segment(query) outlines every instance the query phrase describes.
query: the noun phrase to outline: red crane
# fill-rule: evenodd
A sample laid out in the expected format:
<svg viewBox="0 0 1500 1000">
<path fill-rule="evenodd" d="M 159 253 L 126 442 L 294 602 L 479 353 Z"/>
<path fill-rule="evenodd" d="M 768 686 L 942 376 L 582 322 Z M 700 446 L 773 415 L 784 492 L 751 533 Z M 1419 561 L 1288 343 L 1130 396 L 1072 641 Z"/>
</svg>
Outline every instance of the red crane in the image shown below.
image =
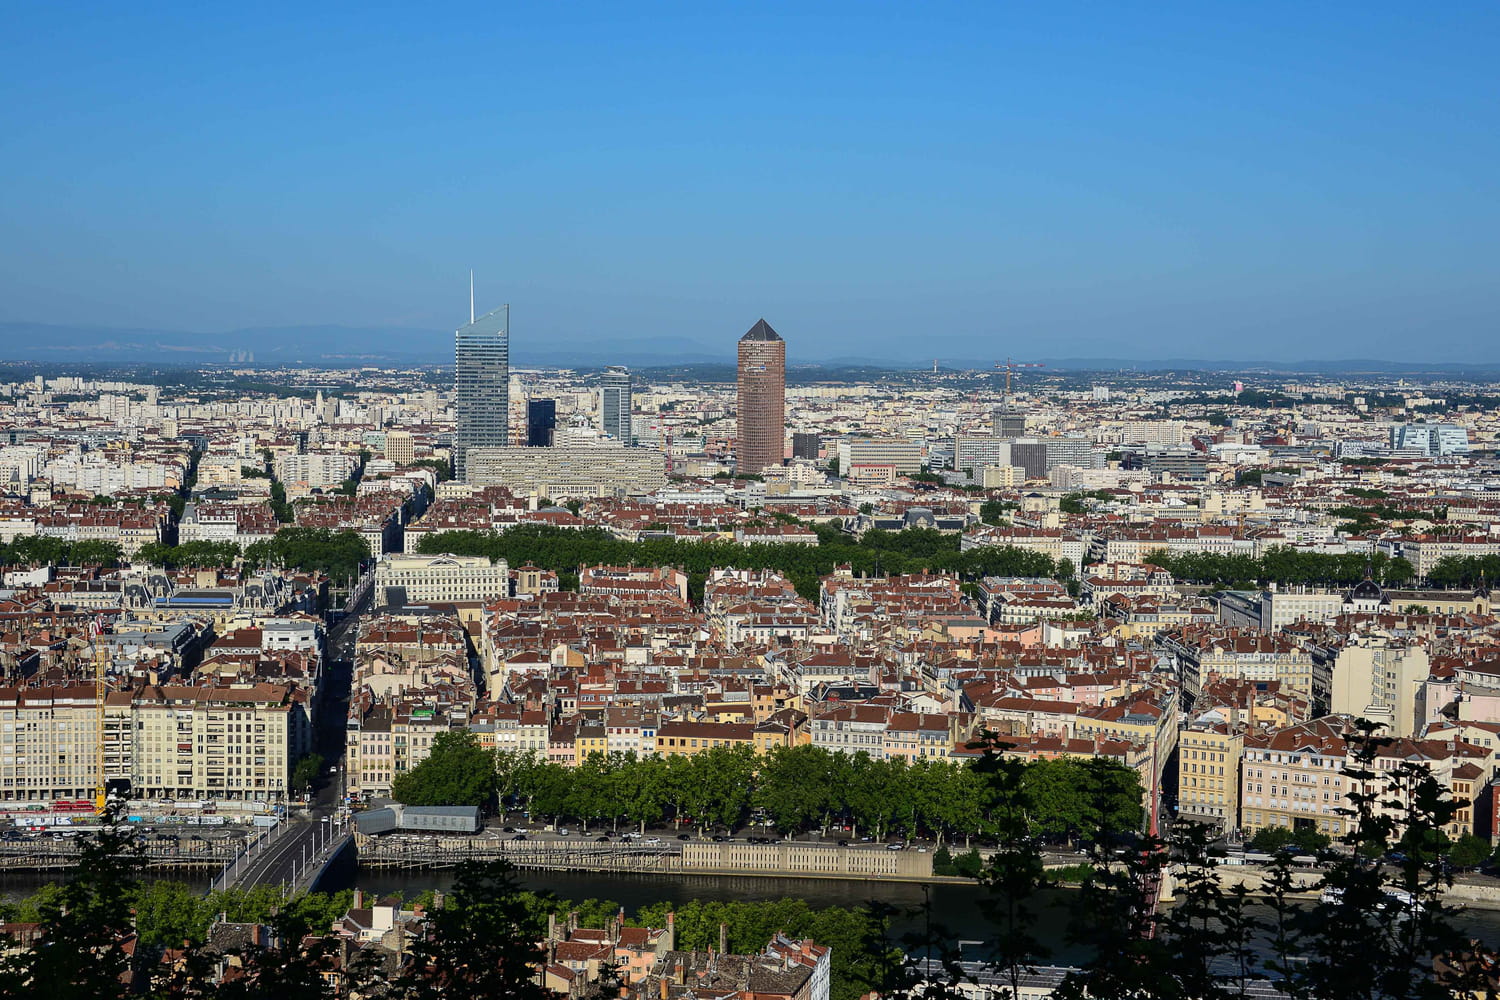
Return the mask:
<svg viewBox="0 0 1500 1000">
<path fill-rule="evenodd" d="M 1005 370 L 1005 396 L 1010 396 L 1012 375 L 1016 369 L 1039 368 L 1046 367 L 1044 363 L 1032 363 L 1016 362 L 1008 357 L 1003 363 L 997 362 L 994 366 L 995 370 Z"/>
</svg>

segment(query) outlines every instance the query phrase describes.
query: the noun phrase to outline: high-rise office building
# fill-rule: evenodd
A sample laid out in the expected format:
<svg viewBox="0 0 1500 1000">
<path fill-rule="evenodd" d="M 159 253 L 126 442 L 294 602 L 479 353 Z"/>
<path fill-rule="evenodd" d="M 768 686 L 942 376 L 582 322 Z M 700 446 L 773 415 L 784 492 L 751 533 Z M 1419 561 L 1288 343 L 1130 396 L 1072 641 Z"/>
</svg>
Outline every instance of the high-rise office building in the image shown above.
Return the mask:
<svg viewBox="0 0 1500 1000">
<path fill-rule="evenodd" d="M 527 402 L 527 426 L 526 445 L 532 447 L 541 447 L 550 446 L 553 442 L 553 435 L 556 424 L 556 401 L 552 399 L 532 399 Z"/>
<path fill-rule="evenodd" d="M 815 432 L 798 432 L 793 434 L 793 457 L 799 459 L 816 460 L 819 456 L 821 448 L 821 439 L 819 434 Z"/>
<path fill-rule="evenodd" d="M 738 391 L 736 467 L 740 473 L 756 474 L 766 467 L 782 464 L 785 451 L 785 341 L 761 318 L 739 341 L 737 372 Z"/>
<path fill-rule="evenodd" d="M 632 420 L 632 393 L 631 376 L 628 368 L 621 366 L 611 366 L 606 369 L 602 382 L 601 403 L 601 432 L 627 446 L 633 445 Z"/>
<path fill-rule="evenodd" d="M 469 448 L 508 445 L 509 388 L 509 370 L 508 305 L 481 316 L 455 332 L 455 388 L 456 430 L 454 446 L 454 472 L 457 479 L 466 480 L 465 454 Z"/>
</svg>

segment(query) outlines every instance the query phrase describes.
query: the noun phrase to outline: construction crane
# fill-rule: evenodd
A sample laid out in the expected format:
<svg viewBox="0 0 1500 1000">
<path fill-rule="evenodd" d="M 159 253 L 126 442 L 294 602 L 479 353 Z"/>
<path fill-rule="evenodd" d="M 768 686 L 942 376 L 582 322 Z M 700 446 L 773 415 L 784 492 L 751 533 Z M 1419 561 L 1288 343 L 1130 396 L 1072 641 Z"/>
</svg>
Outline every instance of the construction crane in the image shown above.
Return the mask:
<svg viewBox="0 0 1500 1000">
<path fill-rule="evenodd" d="M 1044 363 L 1030 363 L 1016 362 L 1008 357 L 1003 363 L 997 362 L 994 366 L 995 370 L 1005 370 L 1005 385 L 1004 394 L 1007 399 L 1010 395 L 1013 372 L 1018 369 L 1046 367 Z"/>
<path fill-rule="evenodd" d="M 96 710 L 96 738 L 97 762 L 94 805 L 96 814 L 103 815 L 106 809 L 107 797 L 107 785 L 105 739 L 105 706 L 107 691 L 107 675 L 111 660 L 108 650 L 102 641 L 103 627 L 101 619 L 96 617 L 90 627 L 93 652 Z"/>
</svg>

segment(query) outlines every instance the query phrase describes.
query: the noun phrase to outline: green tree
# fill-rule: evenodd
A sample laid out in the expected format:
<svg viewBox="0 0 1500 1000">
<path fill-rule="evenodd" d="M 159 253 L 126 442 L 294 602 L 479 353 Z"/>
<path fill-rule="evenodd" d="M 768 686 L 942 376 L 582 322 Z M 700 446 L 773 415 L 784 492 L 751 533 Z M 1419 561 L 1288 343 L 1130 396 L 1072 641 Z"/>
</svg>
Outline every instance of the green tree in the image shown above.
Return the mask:
<svg viewBox="0 0 1500 1000">
<path fill-rule="evenodd" d="M 1471 833 L 1464 833 L 1452 844 L 1448 858 L 1452 864 L 1461 868 L 1471 868 L 1481 864 L 1490 856 L 1490 845 L 1488 841 Z"/>
<path fill-rule="evenodd" d="M 407 968 L 392 994 L 405 1000 L 436 1000 L 442 998 L 496 997 L 511 1000 L 551 1000 L 551 994 L 539 983 L 533 967 L 545 957 L 537 943 L 544 929 L 526 903 L 507 862 L 484 864 L 466 862 L 458 868 L 455 883 L 443 906 L 430 913 L 425 935 L 413 946 Z"/>
<path fill-rule="evenodd" d="M 38 946 L 0 958 L 0 997 L 108 998 L 120 995 L 121 985 L 134 966 L 134 950 L 128 946 L 133 927 L 131 904 L 136 885 L 134 870 L 138 858 L 133 847 L 133 836 L 116 805 L 108 808 L 101 831 L 80 838 L 78 865 L 67 884 L 41 907 L 42 941 Z"/>
<path fill-rule="evenodd" d="M 205 935 L 207 924 L 212 915 L 207 910 L 207 899 L 184 883 L 164 880 L 146 883 L 134 897 L 135 925 L 143 944 L 159 947 L 180 947 L 186 942 L 201 943 Z"/>
<path fill-rule="evenodd" d="M 467 805 L 489 810 L 495 801 L 497 782 L 494 757 L 480 746 L 474 734 L 466 729 L 440 733 L 434 740 L 428 757 L 411 770 L 397 775 L 392 785 L 392 797 L 403 804 L 420 806 Z"/>
<path fill-rule="evenodd" d="M 809 745 L 775 748 L 762 760 L 753 804 L 769 816 L 778 831 L 789 834 L 823 822 L 829 810 L 830 787 L 827 754 L 820 748 Z"/>
<path fill-rule="evenodd" d="M 324 765 L 324 758 L 318 753 L 309 753 L 300 758 L 293 770 L 291 780 L 291 788 L 299 792 L 312 787 L 321 773 Z"/>
</svg>

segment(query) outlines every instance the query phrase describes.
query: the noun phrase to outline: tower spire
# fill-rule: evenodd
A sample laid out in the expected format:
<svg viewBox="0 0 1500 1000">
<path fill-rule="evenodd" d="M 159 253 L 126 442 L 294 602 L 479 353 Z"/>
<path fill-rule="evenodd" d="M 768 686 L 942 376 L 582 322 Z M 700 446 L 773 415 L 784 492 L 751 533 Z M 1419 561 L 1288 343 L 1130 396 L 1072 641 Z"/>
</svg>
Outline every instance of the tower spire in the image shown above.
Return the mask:
<svg viewBox="0 0 1500 1000">
<path fill-rule="evenodd" d="M 475 320 L 475 308 L 474 285 L 474 272 L 470 268 L 470 298 L 471 314 L 470 323 L 473 324 Z"/>
</svg>

